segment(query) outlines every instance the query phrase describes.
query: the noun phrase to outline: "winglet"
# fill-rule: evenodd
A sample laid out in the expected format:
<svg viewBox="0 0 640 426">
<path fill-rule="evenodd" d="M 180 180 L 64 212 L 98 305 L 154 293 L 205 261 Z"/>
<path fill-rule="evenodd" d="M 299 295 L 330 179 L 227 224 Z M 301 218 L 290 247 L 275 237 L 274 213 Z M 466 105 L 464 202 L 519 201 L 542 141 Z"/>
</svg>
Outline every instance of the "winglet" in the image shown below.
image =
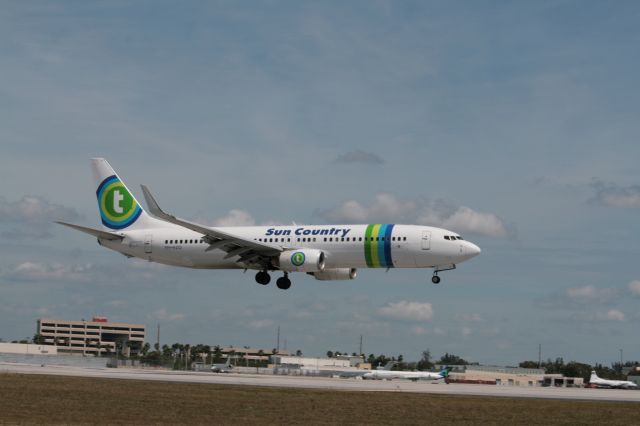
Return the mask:
<svg viewBox="0 0 640 426">
<path fill-rule="evenodd" d="M 159 206 L 155 199 L 146 185 L 140 185 L 150 214 L 154 216 L 160 217 L 164 219 L 173 218 L 172 216 L 166 214 Z"/>
</svg>

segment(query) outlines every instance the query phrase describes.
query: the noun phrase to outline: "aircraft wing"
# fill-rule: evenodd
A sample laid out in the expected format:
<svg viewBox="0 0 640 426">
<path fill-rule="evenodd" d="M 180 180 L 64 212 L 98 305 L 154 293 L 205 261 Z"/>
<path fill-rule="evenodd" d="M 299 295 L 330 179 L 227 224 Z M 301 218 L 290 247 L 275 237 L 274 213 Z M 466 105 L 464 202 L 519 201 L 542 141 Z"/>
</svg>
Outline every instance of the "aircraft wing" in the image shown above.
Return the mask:
<svg viewBox="0 0 640 426">
<path fill-rule="evenodd" d="M 122 240 L 124 237 L 120 235 L 113 233 L 95 229 L 73 224 L 68 223 L 60 221 L 56 221 L 56 223 L 63 225 L 82 232 L 107 240 L 111 240 L 113 241 L 118 240 Z"/>
<path fill-rule="evenodd" d="M 276 256 L 283 251 L 282 247 L 267 244 L 248 239 L 212 228 L 207 227 L 185 220 L 176 217 L 166 213 L 160 208 L 150 191 L 145 185 L 141 185 L 142 190 L 150 212 L 154 216 L 164 221 L 175 224 L 199 233 L 205 235 L 205 241 L 210 245 L 206 250 L 220 249 L 228 253 L 224 258 L 230 258 L 234 256 L 240 256 L 239 261 L 248 264 L 265 264 L 270 257 Z"/>
</svg>

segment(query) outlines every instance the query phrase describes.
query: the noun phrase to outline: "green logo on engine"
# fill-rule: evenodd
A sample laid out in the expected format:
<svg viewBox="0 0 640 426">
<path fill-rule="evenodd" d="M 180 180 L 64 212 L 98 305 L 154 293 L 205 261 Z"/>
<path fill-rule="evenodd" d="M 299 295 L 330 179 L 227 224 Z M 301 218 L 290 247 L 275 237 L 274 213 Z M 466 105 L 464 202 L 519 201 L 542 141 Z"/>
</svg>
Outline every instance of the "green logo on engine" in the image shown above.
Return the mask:
<svg viewBox="0 0 640 426">
<path fill-rule="evenodd" d="M 291 263 L 296 266 L 301 266 L 304 264 L 305 260 L 305 254 L 302 252 L 295 252 L 291 257 Z"/>
</svg>

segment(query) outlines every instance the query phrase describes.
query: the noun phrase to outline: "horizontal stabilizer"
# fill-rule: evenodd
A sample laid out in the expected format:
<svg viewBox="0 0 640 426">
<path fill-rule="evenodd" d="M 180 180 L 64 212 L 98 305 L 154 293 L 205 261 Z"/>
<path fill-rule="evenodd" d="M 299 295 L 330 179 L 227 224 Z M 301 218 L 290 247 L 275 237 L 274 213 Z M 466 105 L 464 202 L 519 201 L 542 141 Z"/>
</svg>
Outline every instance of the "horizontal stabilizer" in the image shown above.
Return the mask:
<svg viewBox="0 0 640 426">
<path fill-rule="evenodd" d="M 115 241 L 116 240 L 122 240 L 124 237 L 120 235 L 113 233 L 95 229 L 73 224 L 57 221 L 55 222 L 57 223 L 71 228 L 94 236 L 102 239 Z"/>
</svg>

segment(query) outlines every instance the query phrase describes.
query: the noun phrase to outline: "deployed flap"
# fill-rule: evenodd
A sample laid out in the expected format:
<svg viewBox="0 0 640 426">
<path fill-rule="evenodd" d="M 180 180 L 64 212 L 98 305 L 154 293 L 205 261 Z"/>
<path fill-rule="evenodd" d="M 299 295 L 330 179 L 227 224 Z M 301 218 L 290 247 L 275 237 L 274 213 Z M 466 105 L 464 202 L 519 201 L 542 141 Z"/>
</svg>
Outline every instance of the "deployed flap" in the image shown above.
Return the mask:
<svg viewBox="0 0 640 426">
<path fill-rule="evenodd" d="M 124 237 L 120 235 L 113 233 L 95 229 L 73 224 L 62 222 L 57 220 L 56 223 L 66 226 L 85 233 L 107 240 L 122 240 Z"/>
<path fill-rule="evenodd" d="M 238 251 L 237 255 L 244 257 L 251 252 L 264 256 L 277 256 L 283 249 L 278 246 L 269 245 L 224 232 L 214 228 L 210 228 L 191 222 L 177 218 L 164 212 L 159 206 L 149 190 L 145 185 L 141 186 L 150 214 L 160 219 L 183 227 L 202 234 L 208 237 L 208 242 L 215 248 L 219 248 L 231 254 L 235 250 L 239 248 L 247 248 L 247 250 Z"/>
</svg>

